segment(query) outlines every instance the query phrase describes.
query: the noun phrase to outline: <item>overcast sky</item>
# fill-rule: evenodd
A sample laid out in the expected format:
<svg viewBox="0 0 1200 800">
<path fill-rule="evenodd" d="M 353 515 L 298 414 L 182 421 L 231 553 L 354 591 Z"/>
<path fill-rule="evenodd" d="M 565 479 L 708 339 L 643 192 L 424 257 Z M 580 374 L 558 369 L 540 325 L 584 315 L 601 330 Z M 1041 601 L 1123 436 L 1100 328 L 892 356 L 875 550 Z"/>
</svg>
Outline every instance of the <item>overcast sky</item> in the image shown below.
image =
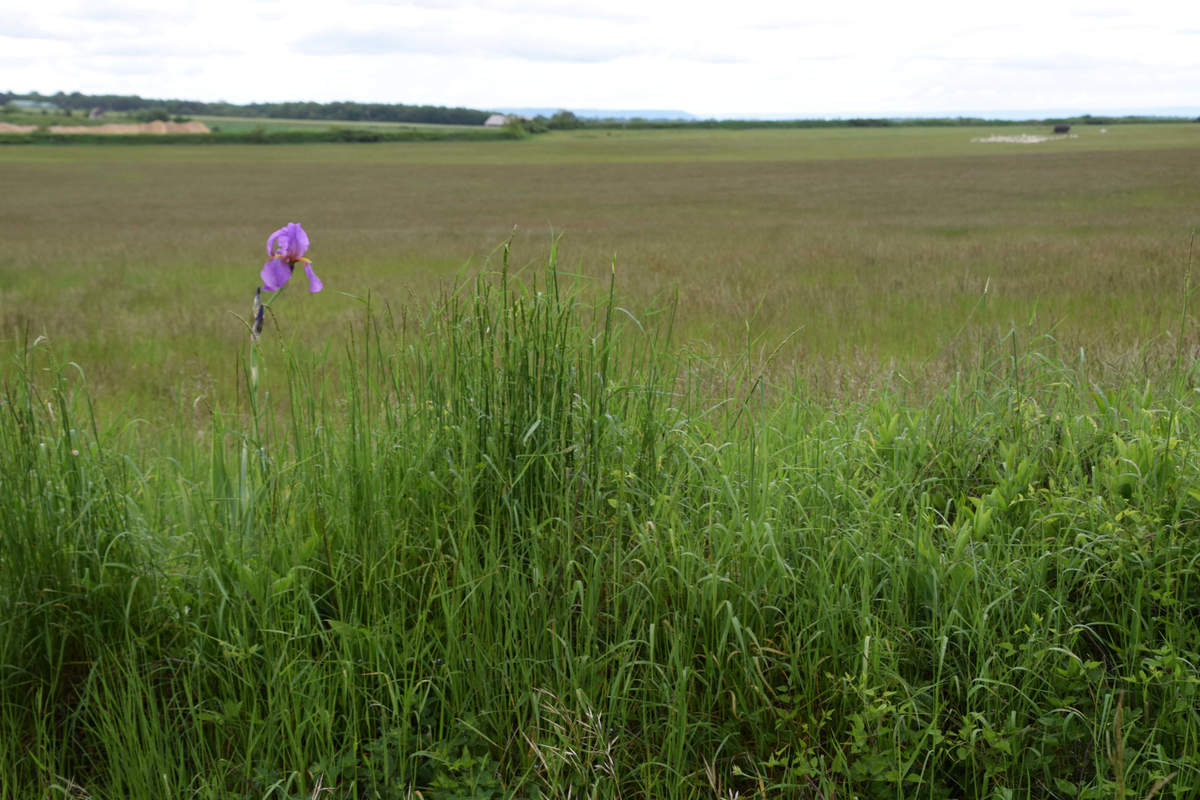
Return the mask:
<svg viewBox="0 0 1200 800">
<path fill-rule="evenodd" d="M 492 109 L 515 106 L 682 110 L 700 115 L 909 113 L 1044 110 L 1108 111 L 1167 107 L 1200 110 L 1200 3 L 1129 0 L 1001 0 L 997 2 L 770 2 L 738 0 L 710 4 L 691 0 L 341 0 L 210 0 L 178 3 L 163 0 L 0 0 L 0 89 L 19 92 L 76 91 L 237 102 L 301 100 L 423 103 Z"/>
</svg>

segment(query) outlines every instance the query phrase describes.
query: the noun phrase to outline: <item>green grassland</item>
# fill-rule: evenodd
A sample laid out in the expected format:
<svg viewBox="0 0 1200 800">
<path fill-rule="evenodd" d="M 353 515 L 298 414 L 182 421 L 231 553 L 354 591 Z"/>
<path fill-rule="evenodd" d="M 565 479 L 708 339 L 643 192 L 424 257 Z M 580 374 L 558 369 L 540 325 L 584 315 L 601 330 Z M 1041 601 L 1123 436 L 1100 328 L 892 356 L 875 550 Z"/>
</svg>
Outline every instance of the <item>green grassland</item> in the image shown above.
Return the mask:
<svg viewBox="0 0 1200 800">
<path fill-rule="evenodd" d="M 0 799 L 69 798 L 839 798 L 1193 798 L 1200 789 L 1200 462 L 1191 240 L 1200 207 L 1200 125 L 1123 126 L 1030 146 L 969 141 L 1014 130 L 581 131 L 499 142 L 141 148 L 0 147 L 0 565 Z M 289 220 L 305 224 L 323 293 L 292 285 L 273 299 L 262 338 L 251 345 L 245 325 L 268 233 Z"/>
<path fill-rule="evenodd" d="M 552 134 L 521 141 L 209 148 L 0 148 L 5 256 L 0 261 L 0 331 L 5 338 L 45 335 L 65 354 L 85 365 L 103 403 L 157 413 L 178 394 L 231 398 L 230 360 L 245 332 L 233 315 L 247 314 L 267 234 L 286 221 L 300 220 L 312 233 L 315 264 L 332 290 L 297 306 L 293 333 L 326 342 L 359 313 L 356 297 L 399 304 L 436 293 L 459 271 L 476 269 L 511 235 L 516 265 L 542 260 L 552 238 L 562 233 L 562 263 L 603 283 L 614 262 L 626 301 L 636 306 L 678 292 L 681 340 L 726 356 L 744 352 L 747 334 L 768 352 L 798 329 L 772 362 L 781 375 L 801 371 L 819 388 L 836 393 L 899 369 L 911 380 L 954 372 L 956 362 L 1015 327 L 1028 338 L 1052 331 L 1066 350 L 1100 367 L 1173 350 L 1192 230 L 1200 207 L 1200 125 L 1156 125 L 1082 131 L 1079 138 L 1029 145 L 976 143 L 970 139 L 1012 129 L 960 129 L 574 132 Z"/>
</svg>

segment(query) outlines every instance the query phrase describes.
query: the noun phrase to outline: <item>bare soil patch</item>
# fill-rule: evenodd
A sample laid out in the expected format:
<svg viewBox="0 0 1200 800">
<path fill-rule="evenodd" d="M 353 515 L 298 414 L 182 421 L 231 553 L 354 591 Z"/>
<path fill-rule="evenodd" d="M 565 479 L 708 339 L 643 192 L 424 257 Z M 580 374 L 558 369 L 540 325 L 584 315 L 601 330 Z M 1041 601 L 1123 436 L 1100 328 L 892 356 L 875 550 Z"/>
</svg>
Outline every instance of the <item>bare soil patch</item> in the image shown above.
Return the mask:
<svg viewBox="0 0 1200 800">
<path fill-rule="evenodd" d="M 158 135 L 188 133 L 197 133 L 206 134 L 212 132 L 205 124 L 197 121 L 192 121 L 180 123 L 172 122 L 155 121 L 147 123 L 131 124 L 122 124 L 110 123 L 97 126 L 52 126 L 48 129 L 51 133 L 68 134 L 153 134 Z"/>
<path fill-rule="evenodd" d="M 95 126 L 51 126 L 47 129 L 53 134 L 124 134 L 152 134 L 156 135 L 179 134 L 207 134 L 212 132 L 205 124 L 197 121 L 178 123 L 172 122 L 154 121 L 140 124 L 123 124 L 111 123 Z M 0 133 L 31 133 L 39 128 L 34 125 L 18 125 L 0 121 Z"/>
</svg>

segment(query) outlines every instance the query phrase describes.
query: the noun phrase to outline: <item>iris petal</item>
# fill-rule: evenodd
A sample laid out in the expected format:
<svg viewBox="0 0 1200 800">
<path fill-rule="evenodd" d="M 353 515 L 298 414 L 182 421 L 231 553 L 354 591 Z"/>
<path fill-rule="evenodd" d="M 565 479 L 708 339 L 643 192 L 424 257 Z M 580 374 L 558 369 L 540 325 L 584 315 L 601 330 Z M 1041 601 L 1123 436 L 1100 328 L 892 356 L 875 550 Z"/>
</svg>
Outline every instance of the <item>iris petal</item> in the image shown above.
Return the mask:
<svg viewBox="0 0 1200 800">
<path fill-rule="evenodd" d="M 269 257 L 276 255 L 274 248 L 275 242 L 286 233 L 286 228 L 280 228 L 271 234 L 267 241 L 267 253 Z"/>
<path fill-rule="evenodd" d="M 276 291 L 282 287 L 291 276 L 292 269 L 286 262 L 279 258 L 275 258 L 265 263 L 260 274 L 263 284 L 263 288 L 269 291 Z"/>
<path fill-rule="evenodd" d="M 323 287 L 323 283 L 317 276 L 310 262 L 305 262 L 305 268 L 309 283 L 309 288 L 310 292 L 315 293 L 321 291 Z"/>
<path fill-rule="evenodd" d="M 288 237 L 288 255 L 293 259 L 297 259 L 304 256 L 309 247 L 309 239 L 305 231 L 299 223 L 290 223 L 287 225 Z"/>
</svg>

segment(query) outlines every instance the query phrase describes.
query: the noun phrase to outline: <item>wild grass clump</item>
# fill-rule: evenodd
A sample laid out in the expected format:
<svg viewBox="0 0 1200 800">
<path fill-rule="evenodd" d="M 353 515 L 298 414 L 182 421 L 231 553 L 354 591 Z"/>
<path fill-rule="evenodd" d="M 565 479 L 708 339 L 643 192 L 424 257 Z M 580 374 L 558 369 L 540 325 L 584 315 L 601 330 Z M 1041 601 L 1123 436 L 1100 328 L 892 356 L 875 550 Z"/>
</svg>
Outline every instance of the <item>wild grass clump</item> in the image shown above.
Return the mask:
<svg viewBox="0 0 1200 800">
<path fill-rule="evenodd" d="M 1161 384 L 1092 386 L 1073 367 L 1016 349 L 963 375 L 919 406 L 884 392 L 831 411 L 799 389 L 764 392 L 750 379 L 733 399 L 705 394 L 696 363 L 670 346 L 671 314 L 623 310 L 612 296 L 589 304 L 552 262 L 545 274 L 513 277 L 504 270 L 455 287 L 422 315 L 373 313 L 349 336 L 337 376 L 300 349 L 265 350 L 261 386 L 289 384 L 285 408 L 266 396 L 247 413 L 215 414 L 207 440 L 182 433 L 158 445 L 90 422 L 86 391 L 73 369 L 42 371 L 48 356 L 39 346 L 19 354 L 0 411 L 0 797 L 314 797 L 579 797 L 1188 797 L 1200 789 L 1200 547 L 1194 375 L 1183 367 Z"/>
</svg>

